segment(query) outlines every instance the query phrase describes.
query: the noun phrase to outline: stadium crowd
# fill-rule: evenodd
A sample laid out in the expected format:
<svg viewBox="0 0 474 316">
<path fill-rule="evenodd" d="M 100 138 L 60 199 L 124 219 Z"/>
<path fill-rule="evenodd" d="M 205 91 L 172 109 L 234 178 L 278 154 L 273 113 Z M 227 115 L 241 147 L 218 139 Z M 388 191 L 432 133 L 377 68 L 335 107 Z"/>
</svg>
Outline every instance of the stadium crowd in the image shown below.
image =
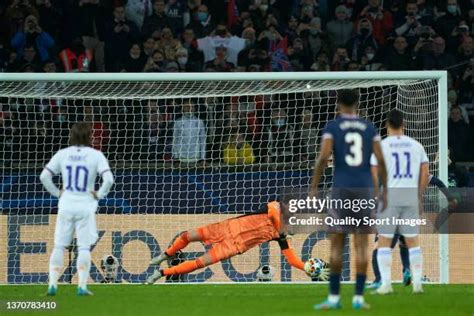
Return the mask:
<svg viewBox="0 0 474 316">
<path fill-rule="evenodd" d="M 11 72 L 242 72 L 285 71 L 385 71 L 448 69 L 449 118 L 448 127 L 449 143 L 452 161 L 474 161 L 474 152 L 469 144 L 474 134 L 474 0 L 215 0 L 0 0 L 0 71 Z M 273 148 L 261 142 L 273 141 L 276 148 L 287 148 L 287 123 L 299 123 L 297 148 L 298 159 L 311 159 L 318 133 L 313 124 L 325 110 L 304 109 L 291 113 L 285 108 L 266 109 L 267 119 L 259 121 L 259 116 L 247 117 L 246 129 L 229 129 L 230 139 L 215 139 L 212 144 L 201 135 L 190 135 L 190 144 L 173 145 L 173 135 L 184 134 L 193 123 L 203 129 L 212 127 L 214 131 L 223 128 L 218 122 L 233 122 L 233 111 L 224 108 L 215 118 L 192 116 L 202 108 L 209 108 L 207 99 L 201 103 L 184 104 L 181 110 L 168 112 L 163 102 L 138 105 L 152 132 L 143 139 L 150 139 L 146 147 L 184 161 L 210 158 L 206 152 L 216 152 L 228 164 L 252 163 L 263 159 L 262 148 Z M 67 108 L 67 102 L 34 106 L 36 112 L 47 113 L 53 124 L 38 120 L 30 129 L 35 137 L 54 137 L 48 130 L 55 130 L 79 112 Z M 118 120 L 114 128 L 101 121 L 100 115 L 105 112 L 83 101 L 81 115 L 94 119 L 99 149 L 104 139 L 125 137 L 125 131 Z M 26 123 L 21 120 L 22 114 L 8 102 L 1 102 L 0 121 L 4 140 Z M 265 123 L 273 139 L 246 138 L 250 129 L 254 132 Z M 182 157 L 182 146 L 195 146 L 193 157 Z M 126 115 L 118 109 L 105 113 L 123 119 Z M 293 153 L 274 153 L 275 157 L 293 157 Z M 163 133 L 168 133 L 170 141 L 163 140 Z M 226 107 L 232 107 L 234 102 L 227 100 Z M 249 103 L 258 106 L 258 99 Z"/>
</svg>

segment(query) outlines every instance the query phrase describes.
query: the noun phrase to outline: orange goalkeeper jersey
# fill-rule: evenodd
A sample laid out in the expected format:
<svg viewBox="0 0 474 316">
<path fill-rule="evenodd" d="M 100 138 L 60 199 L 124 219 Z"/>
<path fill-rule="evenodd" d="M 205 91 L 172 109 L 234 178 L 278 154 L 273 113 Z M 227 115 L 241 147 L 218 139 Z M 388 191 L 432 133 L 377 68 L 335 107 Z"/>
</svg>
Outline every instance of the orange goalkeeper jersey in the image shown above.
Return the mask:
<svg viewBox="0 0 474 316">
<path fill-rule="evenodd" d="M 234 241 L 240 253 L 242 253 L 262 243 L 272 240 L 277 240 L 280 236 L 281 221 L 280 216 L 280 206 L 278 202 L 271 202 L 266 205 L 266 209 L 259 213 L 246 215 L 228 220 L 228 223 L 231 237 Z"/>
<path fill-rule="evenodd" d="M 304 264 L 296 255 L 290 246 L 286 238 L 286 234 L 281 233 L 281 214 L 279 202 L 274 201 L 267 204 L 264 209 L 259 212 L 230 219 L 220 222 L 207 225 L 198 229 L 203 241 L 212 245 L 211 254 L 216 262 L 245 252 L 250 249 L 263 243 L 274 240 L 278 242 L 282 252 L 289 264 L 303 271 Z"/>
</svg>

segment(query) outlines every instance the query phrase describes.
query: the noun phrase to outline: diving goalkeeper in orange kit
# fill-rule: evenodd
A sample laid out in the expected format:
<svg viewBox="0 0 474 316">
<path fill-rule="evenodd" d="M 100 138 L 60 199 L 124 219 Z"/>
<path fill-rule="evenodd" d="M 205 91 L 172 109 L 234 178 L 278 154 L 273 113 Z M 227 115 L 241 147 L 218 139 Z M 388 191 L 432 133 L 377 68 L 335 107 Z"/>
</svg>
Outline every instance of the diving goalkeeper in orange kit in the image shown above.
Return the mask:
<svg viewBox="0 0 474 316">
<path fill-rule="evenodd" d="M 284 231 L 282 215 L 279 202 L 274 201 L 265 205 L 264 209 L 259 212 L 228 219 L 221 222 L 211 224 L 184 232 L 180 235 L 166 251 L 151 260 L 151 264 L 159 265 L 162 262 L 174 256 L 176 252 L 184 248 L 191 242 L 204 242 L 212 245 L 212 248 L 204 255 L 194 260 L 186 261 L 170 268 L 162 269 L 156 269 L 152 275 L 147 279 L 147 284 L 152 284 L 162 277 L 172 275 L 189 273 L 234 256 L 243 253 L 252 248 L 268 241 L 276 241 L 279 243 L 282 253 L 290 264 L 296 268 L 304 271 L 304 264 L 296 255 L 287 240 L 286 232 Z"/>
</svg>

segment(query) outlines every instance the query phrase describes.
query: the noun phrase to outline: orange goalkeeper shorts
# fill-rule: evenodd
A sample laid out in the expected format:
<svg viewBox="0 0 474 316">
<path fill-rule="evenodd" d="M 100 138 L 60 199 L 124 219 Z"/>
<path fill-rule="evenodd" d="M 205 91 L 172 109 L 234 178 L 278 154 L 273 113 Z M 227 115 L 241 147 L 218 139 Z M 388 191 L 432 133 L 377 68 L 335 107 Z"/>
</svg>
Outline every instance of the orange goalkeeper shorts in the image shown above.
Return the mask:
<svg viewBox="0 0 474 316">
<path fill-rule="evenodd" d="M 216 262 L 227 259 L 240 253 L 238 248 L 233 239 L 230 233 L 229 224 L 227 221 L 223 221 L 198 228 L 198 232 L 202 240 L 207 244 L 213 245 L 209 252 L 214 262 Z"/>
</svg>

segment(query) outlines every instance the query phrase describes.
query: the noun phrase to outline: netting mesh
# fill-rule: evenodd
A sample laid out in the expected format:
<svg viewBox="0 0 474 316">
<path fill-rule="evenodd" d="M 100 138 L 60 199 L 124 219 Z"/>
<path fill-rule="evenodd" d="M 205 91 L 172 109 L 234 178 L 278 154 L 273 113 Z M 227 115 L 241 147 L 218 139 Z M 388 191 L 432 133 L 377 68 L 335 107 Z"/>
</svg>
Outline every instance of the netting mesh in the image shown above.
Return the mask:
<svg viewBox="0 0 474 316">
<path fill-rule="evenodd" d="M 116 184 L 108 197 L 100 202 L 98 225 L 100 239 L 92 252 L 93 265 L 90 276 L 97 282 L 101 281 L 99 262 L 104 255 L 112 254 L 120 259 L 119 279 L 124 282 L 142 282 L 152 270 L 148 263 L 151 257 L 160 253 L 179 232 L 240 214 L 256 211 L 267 201 L 277 198 L 281 188 L 307 186 L 319 147 L 321 132 L 327 122 L 335 118 L 337 89 L 356 88 L 360 91 L 360 116 L 371 120 L 385 137 L 383 117 L 391 109 L 397 107 L 405 113 L 407 134 L 416 138 L 425 146 L 430 161 L 434 162 L 438 146 L 438 90 L 436 80 L 385 80 L 239 81 L 180 81 L 132 82 L 128 81 L 98 82 L 91 81 L 73 82 L 0 82 L 0 103 L 2 110 L 2 164 L 0 232 L 0 283 L 46 282 L 49 254 L 52 250 L 57 201 L 48 195 L 39 182 L 39 172 L 57 150 L 67 146 L 69 129 L 73 122 L 88 121 L 93 123 L 93 146 L 105 153 L 115 174 Z M 254 281 L 257 268 L 265 263 L 276 267 L 275 281 L 304 281 L 308 278 L 300 271 L 293 270 L 281 256 L 277 244 L 270 243 L 190 275 L 182 276 L 174 281 Z M 322 232 L 309 235 L 294 235 L 292 244 L 301 258 L 317 257 L 329 261 L 329 244 Z M 426 276 L 433 281 L 439 281 L 438 236 L 424 235 L 420 241 L 424 250 Z M 350 260 L 351 247 L 349 243 L 345 249 L 343 275 L 344 280 L 352 279 L 354 269 Z M 206 246 L 198 244 L 189 247 L 180 256 L 181 260 L 193 258 L 202 254 Z M 67 267 L 61 280 L 65 281 L 75 273 L 73 259 L 72 268 Z M 394 278 L 400 278 L 400 263 L 395 255 Z M 324 185 L 331 186 L 331 170 L 325 172 Z M 432 163 L 429 171 L 436 175 L 438 171 L 437 163 Z"/>
</svg>

